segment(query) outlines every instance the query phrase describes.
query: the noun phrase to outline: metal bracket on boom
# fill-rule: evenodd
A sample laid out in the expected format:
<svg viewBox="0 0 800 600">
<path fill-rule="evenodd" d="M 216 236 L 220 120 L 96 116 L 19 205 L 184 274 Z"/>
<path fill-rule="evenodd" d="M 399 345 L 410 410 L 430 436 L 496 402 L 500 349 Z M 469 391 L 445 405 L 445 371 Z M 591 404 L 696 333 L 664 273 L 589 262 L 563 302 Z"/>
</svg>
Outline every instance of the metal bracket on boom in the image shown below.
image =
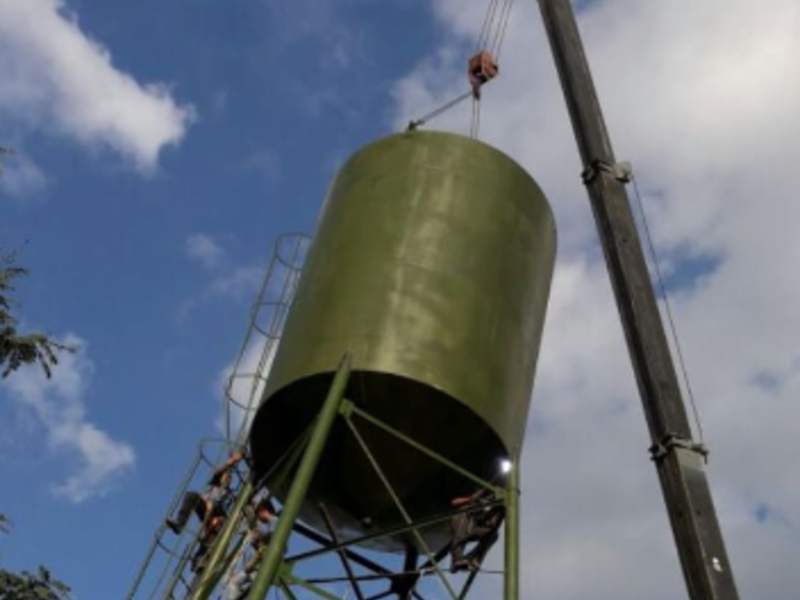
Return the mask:
<svg viewBox="0 0 800 600">
<path fill-rule="evenodd" d="M 692 440 L 677 434 L 667 434 L 662 440 L 650 447 L 651 457 L 653 461 L 658 462 L 677 448 L 688 450 L 697 454 L 703 458 L 704 462 L 708 461 L 709 450 L 704 444 L 698 443 Z"/>
<path fill-rule="evenodd" d="M 611 164 L 600 160 L 594 160 L 581 174 L 584 184 L 588 184 L 601 172 L 605 172 L 611 174 L 614 178 L 623 183 L 629 183 L 632 179 L 633 175 L 632 164 L 629 162 L 619 162 Z"/>
</svg>

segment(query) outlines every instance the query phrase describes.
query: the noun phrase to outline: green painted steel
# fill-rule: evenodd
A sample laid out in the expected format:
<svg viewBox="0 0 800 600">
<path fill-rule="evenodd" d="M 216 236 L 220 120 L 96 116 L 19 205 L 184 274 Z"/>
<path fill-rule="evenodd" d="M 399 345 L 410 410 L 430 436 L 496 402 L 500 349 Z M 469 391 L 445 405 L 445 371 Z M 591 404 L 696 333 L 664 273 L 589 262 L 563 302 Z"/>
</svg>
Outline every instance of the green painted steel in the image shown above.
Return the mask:
<svg viewBox="0 0 800 600">
<path fill-rule="evenodd" d="M 521 466 L 519 462 L 521 457 L 515 457 L 508 475 L 506 499 L 506 513 L 504 542 L 505 546 L 504 585 L 504 600 L 519 600 L 520 534 L 520 472 Z"/>
<path fill-rule="evenodd" d="M 345 354 L 339 365 L 318 416 L 294 478 L 289 488 L 275 531 L 270 540 L 248 596 L 248 600 L 263 600 L 278 575 L 287 543 L 295 521 L 307 496 L 307 492 L 326 446 L 331 430 L 336 419 L 351 372 L 349 355 Z"/>
<path fill-rule="evenodd" d="M 206 600 L 210 597 L 224 573 L 228 558 L 227 553 L 232 540 L 239 528 L 243 510 L 252 497 L 252 482 L 245 482 L 237 493 L 236 501 L 233 507 L 229 512 L 222 531 L 214 543 L 197 587 L 195 591 L 189 596 L 189 600 Z"/>
<path fill-rule="evenodd" d="M 538 185 L 517 163 L 490 146 L 468 138 L 439 132 L 413 131 L 385 138 L 356 153 L 340 171 L 329 193 L 272 368 L 262 404 L 253 425 L 251 443 L 257 471 L 264 472 L 317 414 L 343 352 L 351 353 L 353 374 L 346 394 L 356 405 L 437 453 L 488 481 L 496 476 L 501 458 L 517 454 L 523 439 L 555 255 L 556 233 L 551 211 Z M 343 539 L 403 520 L 346 429 L 336 426 L 308 502 L 324 501 L 333 512 Z M 400 498 L 416 520 L 447 510 L 451 496 L 472 491 L 474 483 L 375 427 L 365 425 L 364 436 Z M 395 550 L 404 544 L 397 539 L 384 547 Z M 313 509 L 304 515 L 315 522 Z"/>
</svg>

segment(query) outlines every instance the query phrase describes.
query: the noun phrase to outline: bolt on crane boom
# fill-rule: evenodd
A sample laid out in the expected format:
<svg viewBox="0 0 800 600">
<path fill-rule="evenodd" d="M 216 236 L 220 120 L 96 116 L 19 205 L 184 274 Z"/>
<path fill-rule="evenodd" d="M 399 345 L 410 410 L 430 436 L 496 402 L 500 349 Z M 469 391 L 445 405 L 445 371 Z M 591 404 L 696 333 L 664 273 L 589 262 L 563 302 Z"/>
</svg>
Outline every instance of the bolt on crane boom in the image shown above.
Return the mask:
<svg viewBox="0 0 800 600">
<path fill-rule="evenodd" d="M 738 595 L 703 465 L 706 449 L 694 442 L 683 399 L 625 187 L 627 176 L 616 162 L 570 0 L 538 0 L 585 170 L 583 174 L 612 284 L 652 441 L 651 453 L 657 469 L 689 595 L 692 600 L 738 600 Z"/>
</svg>

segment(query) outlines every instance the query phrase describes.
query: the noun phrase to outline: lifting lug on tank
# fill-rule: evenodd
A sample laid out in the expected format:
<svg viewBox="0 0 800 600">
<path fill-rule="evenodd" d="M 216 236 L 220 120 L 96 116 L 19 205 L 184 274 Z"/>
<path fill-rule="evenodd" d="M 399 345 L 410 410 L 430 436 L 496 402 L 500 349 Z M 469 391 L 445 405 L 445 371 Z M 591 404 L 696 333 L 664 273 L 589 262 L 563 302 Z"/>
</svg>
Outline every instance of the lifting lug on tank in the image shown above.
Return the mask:
<svg viewBox="0 0 800 600">
<path fill-rule="evenodd" d="M 495 59 L 489 52 L 484 50 L 478 53 L 469 60 L 468 65 L 468 77 L 472 90 L 473 97 L 478 101 L 481 95 L 480 88 L 486 83 L 497 76 L 499 71 L 499 67 Z"/>
</svg>

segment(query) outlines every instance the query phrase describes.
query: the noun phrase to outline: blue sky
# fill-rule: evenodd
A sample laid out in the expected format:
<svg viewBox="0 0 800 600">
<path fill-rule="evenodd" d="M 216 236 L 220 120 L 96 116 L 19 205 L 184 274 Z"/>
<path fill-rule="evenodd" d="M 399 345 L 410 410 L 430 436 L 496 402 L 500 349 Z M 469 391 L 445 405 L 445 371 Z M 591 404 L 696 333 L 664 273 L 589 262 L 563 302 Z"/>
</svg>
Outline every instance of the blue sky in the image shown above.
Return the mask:
<svg viewBox="0 0 800 600">
<path fill-rule="evenodd" d="M 406 2 L 344 3 L 334 10 L 325 3 L 208 2 L 66 2 L 57 15 L 110 54 L 109 70 L 128 75 L 144 94 L 150 84 L 164 85 L 164 96 L 184 114 L 158 126 L 165 141 L 171 126 L 181 129 L 180 138 L 158 146 L 152 157 L 138 150 L 137 107 L 123 107 L 117 119 L 131 122 L 131 129 L 119 142 L 101 131 L 89 142 L 48 123 L 51 113 L 27 115 L 25 106 L 0 112 L 3 142 L 20 152 L 5 165 L 10 178 L 18 164 L 33 164 L 40 176 L 17 189 L 0 189 L 0 237 L 4 248 L 19 248 L 21 261 L 32 273 L 18 291 L 26 326 L 79 336 L 80 389 L 63 391 L 86 413 L 82 419 L 113 439 L 112 451 L 125 455 L 123 444 L 133 453 L 76 502 L 54 491 L 87 461 L 74 442 L 54 446 L 51 430 L 13 398 L 16 392 L 4 386 L 0 420 L 0 469 L 6 482 L 0 490 L 0 507 L 15 520 L 14 536 L 3 544 L 5 564 L 18 567 L 44 563 L 69 582 L 80 599 L 120 597 L 131 579 L 153 531 L 201 436 L 212 435 L 221 404 L 220 373 L 232 360 L 245 332 L 247 314 L 277 234 L 287 231 L 311 231 L 324 193 L 339 162 L 360 145 L 391 130 L 391 85 L 417 61 L 431 43 L 432 27 L 427 7 Z M 30 49 L 24 42 L 0 43 L 0 64 L 20 60 Z M 0 13 L 19 10 L 2 1 Z M 99 80 L 97 94 L 110 93 Z M 59 390 L 49 389 L 48 398 L 58 398 Z M 55 3 L 36 1 L 47 10 Z"/>
<path fill-rule="evenodd" d="M 478 35 L 486 3 L 473 0 L 140 0 L 0 0 L 0 144 L 17 148 L 0 179 L 0 246 L 18 249 L 31 274 L 18 289 L 25 324 L 79 344 L 49 384 L 33 369 L 0 384 L 0 509 L 15 520 L 13 535 L 0 541 L 3 563 L 15 569 L 45 563 L 73 586 L 77 600 L 121 598 L 201 437 L 214 434 L 221 403 L 220 378 L 241 344 L 250 304 L 276 237 L 281 231 L 312 231 L 320 204 L 337 167 L 351 152 L 464 91 L 464 62 Z M 680 0 L 656 5 L 625 0 L 595 0 L 581 5 L 580 22 L 618 157 L 633 161 L 713 455 L 708 471 L 743 598 L 793 599 L 800 584 L 795 560 L 800 552 L 800 482 L 792 443 L 800 413 L 799 281 L 794 275 L 800 250 L 794 168 L 800 158 L 800 10 L 794 0 L 773 0 L 768 13 L 757 0 Z M 498 78 L 485 92 L 481 137 L 514 157 L 537 178 L 552 202 L 559 230 L 559 254 L 525 451 L 524 592 L 561 600 L 589 597 L 666 600 L 685 593 L 654 473 L 645 453 L 649 441 L 580 177 L 580 166 L 535 2 L 516 2 Z M 466 105 L 441 118 L 436 127 L 465 134 L 470 119 Z"/>
</svg>

